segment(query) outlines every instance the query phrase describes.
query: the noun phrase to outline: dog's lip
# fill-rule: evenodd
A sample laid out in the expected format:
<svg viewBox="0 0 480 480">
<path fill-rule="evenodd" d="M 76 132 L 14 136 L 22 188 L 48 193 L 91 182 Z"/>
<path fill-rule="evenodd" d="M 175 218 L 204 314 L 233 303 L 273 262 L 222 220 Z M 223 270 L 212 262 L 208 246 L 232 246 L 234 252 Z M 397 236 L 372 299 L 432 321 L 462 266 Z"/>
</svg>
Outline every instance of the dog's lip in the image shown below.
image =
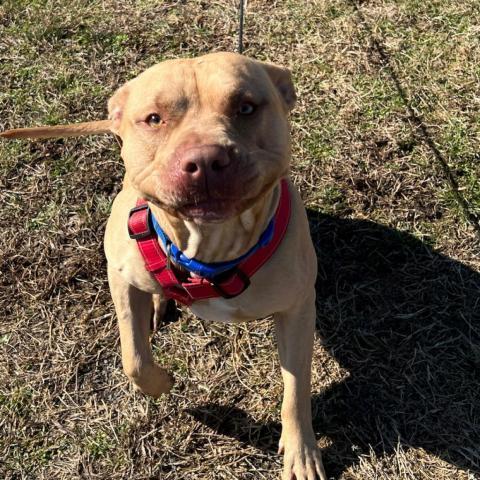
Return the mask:
<svg viewBox="0 0 480 480">
<path fill-rule="evenodd" d="M 184 217 L 204 220 L 209 221 L 218 221 L 229 217 L 236 211 L 236 207 L 239 201 L 235 199 L 211 198 L 198 201 L 185 203 L 175 209 Z"/>
<path fill-rule="evenodd" d="M 173 216 L 187 220 L 194 220 L 217 223 L 224 221 L 233 216 L 241 212 L 251 204 L 253 197 L 244 198 L 242 197 L 214 197 L 206 196 L 201 198 L 177 200 L 173 202 L 165 201 L 155 196 L 148 195 L 144 195 L 152 204 L 166 211 Z"/>
</svg>

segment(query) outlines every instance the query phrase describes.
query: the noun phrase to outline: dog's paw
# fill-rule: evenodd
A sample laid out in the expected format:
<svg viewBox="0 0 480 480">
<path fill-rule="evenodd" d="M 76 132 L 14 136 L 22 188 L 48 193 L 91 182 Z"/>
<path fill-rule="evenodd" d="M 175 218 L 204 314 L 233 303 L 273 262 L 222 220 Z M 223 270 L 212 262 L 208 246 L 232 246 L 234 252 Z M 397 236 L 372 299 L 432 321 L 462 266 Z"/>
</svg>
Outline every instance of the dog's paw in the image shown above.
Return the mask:
<svg viewBox="0 0 480 480">
<path fill-rule="evenodd" d="M 282 476 L 282 480 L 327 480 L 322 461 L 321 453 L 316 444 L 314 438 L 306 442 L 303 438 L 291 438 L 287 439 L 282 436 L 279 446 L 279 453 L 284 453 L 284 467 Z"/>
<path fill-rule="evenodd" d="M 156 398 L 163 394 L 169 393 L 174 383 L 173 377 L 164 369 L 156 365 L 151 365 L 143 371 L 141 376 L 131 378 L 134 388 L 145 394 Z"/>
</svg>

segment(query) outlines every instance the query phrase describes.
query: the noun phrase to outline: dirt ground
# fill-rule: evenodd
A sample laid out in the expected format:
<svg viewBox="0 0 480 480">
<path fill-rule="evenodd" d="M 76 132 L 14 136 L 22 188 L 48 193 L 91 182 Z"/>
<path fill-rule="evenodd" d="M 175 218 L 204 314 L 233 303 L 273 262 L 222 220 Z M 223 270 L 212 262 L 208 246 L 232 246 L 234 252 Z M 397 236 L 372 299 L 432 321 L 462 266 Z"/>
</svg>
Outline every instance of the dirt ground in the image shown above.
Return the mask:
<svg viewBox="0 0 480 480">
<path fill-rule="evenodd" d="M 480 219 L 480 95 L 480 5 L 477 0 L 273 1 L 251 0 L 246 7 L 245 54 L 291 68 L 300 100 L 292 115 L 293 151 L 292 177 L 306 202 L 319 261 L 317 334 L 313 370 L 314 425 L 329 478 L 343 480 L 480 480 Z M 177 382 L 171 394 L 155 401 L 134 392 L 122 372 L 116 320 L 107 285 L 102 238 L 111 203 L 120 186 L 123 170 L 117 143 L 109 135 L 77 139 L 0 142 L 0 356 L 0 477 L 7 479 L 276 479 L 283 459 L 275 453 L 280 433 L 279 414 L 282 387 L 271 320 L 231 326 L 199 321 L 183 309 L 173 310 L 152 341 L 156 358 L 174 374 Z M 70 0 L 3 0 L 0 4 L 0 129 L 105 118 L 107 100 L 119 85 L 160 60 L 236 48 L 237 1 Z"/>
</svg>

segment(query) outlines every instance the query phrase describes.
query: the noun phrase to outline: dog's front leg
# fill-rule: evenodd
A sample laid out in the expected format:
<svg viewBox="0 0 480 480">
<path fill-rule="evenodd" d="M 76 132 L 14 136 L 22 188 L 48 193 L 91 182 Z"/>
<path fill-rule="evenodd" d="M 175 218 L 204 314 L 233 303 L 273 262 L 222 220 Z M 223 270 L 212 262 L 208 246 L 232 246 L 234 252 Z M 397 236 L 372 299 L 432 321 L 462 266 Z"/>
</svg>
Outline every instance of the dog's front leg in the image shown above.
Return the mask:
<svg viewBox="0 0 480 480">
<path fill-rule="evenodd" d="M 311 364 L 315 324 L 315 294 L 313 290 L 307 299 L 303 299 L 295 307 L 288 311 L 275 314 L 275 322 L 279 354 L 284 384 L 284 394 L 281 412 L 282 422 L 282 432 L 279 448 L 279 453 L 284 453 L 284 461 L 283 480 L 313 480 L 317 479 L 326 480 L 320 452 L 317 447 L 312 425 L 311 406 Z"/>
<path fill-rule="evenodd" d="M 156 397 L 163 393 L 167 393 L 171 388 L 173 383 L 169 374 L 162 368 L 155 364 L 152 353 L 149 339 L 152 310 L 152 295 L 142 291 L 129 284 L 115 271 L 109 267 L 108 273 L 109 284 L 117 315 L 119 324 L 123 369 L 136 388 L 146 394 Z"/>
</svg>

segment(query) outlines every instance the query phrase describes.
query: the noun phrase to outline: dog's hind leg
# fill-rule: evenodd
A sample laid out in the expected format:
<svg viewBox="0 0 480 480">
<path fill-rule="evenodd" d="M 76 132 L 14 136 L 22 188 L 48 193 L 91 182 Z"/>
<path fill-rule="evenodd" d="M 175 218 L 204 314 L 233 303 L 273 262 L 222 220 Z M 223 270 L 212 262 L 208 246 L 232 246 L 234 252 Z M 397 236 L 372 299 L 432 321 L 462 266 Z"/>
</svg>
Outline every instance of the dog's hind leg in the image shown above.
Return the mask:
<svg viewBox="0 0 480 480">
<path fill-rule="evenodd" d="M 152 311 L 152 295 L 137 289 L 123 280 L 119 273 L 109 267 L 108 272 L 109 284 L 117 315 L 120 333 L 123 369 L 136 388 L 146 394 L 156 397 L 163 393 L 167 393 L 171 388 L 173 384 L 172 378 L 166 371 L 154 362 L 149 339 L 150 331 L 150 323 Z"/>
<path fill-rule="evenodd" d="M 167 301 L 159 294 L 153 294 L 152 296 L 153 304 L 153 308 L 151 322 L 151 328 L 152 332 L 156 332 L 159 328 L 159 327 L 167 309 Z"/>
</svg>

